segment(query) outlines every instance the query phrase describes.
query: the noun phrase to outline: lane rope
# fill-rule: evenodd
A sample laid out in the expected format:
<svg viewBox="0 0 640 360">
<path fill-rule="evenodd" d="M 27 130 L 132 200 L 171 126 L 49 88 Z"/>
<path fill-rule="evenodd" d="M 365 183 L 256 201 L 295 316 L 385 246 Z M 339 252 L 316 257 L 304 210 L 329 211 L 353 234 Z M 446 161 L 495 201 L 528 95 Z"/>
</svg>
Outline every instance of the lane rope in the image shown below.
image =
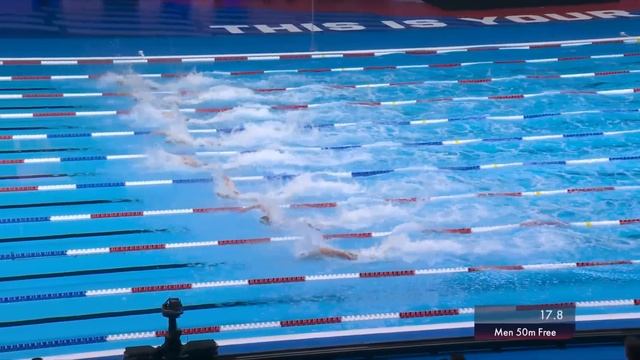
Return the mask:
<svg viewBox="0 0 640 360">
<path fill-rule="evenodd" d="M 464 45 L 458 46 L 365 50 L 344 51 L 302 52 L 268 53 L 209 55 L 180 55 L 158 56 L 127 56 L 105 57 L 54 57 L 40 58 L 36 57 L 28 58 L 0 58 L 0 65 L 104 65 L 127 64 L 154 64 L 206 62 L 255 61 L 284 60 L 365 57 L 375 57 L 395 54 L 418 55 L 445 54 L 453 52 L 464 52 L 510 50 L 528 50 L 544 48 L 621 44 L 635 44 L 640 41 L 639 37 L 614 37 L 612 38 L 534 42 L 500 44 L 482 45 Z"/>
<path fill-rule="evenodd" d="M 128 245 L 109 247 L 60 250 L 0 254 L 0 260 L 10 260 L 56 256 L 72 256 L 130 252 L 187 248 L 221 246 L 249 245 L 302 240 L 303 236 L 296 235 L 290 236 L 247 238 L 204 241 L 156 244 Z M 568 222 L 554 220 L 550 221 L 542 221 L 534 220 L 511 224 L 475 227 L 422 229 L 422 232 L 428 232 L 458 234 L 484 233 L 515 229 L 553 226 L 560 227 L 583 227 L 589 229 L 595 227 L 603 227 L 633 225 L 640 223 L 639 217 L 614 220 L 595 220 Z M 350 239 L 370 239 L 390 236 L 393 231 L 364 232 L 323 234 L 325 240 Z M 126 213 L 117 213 L 116 217 L 139 216 Z M 57 221 L 65 221 L 63 218 Z"/>
<path fill-rule="evenodd" d="M 100 213 L 55 215 L 20 218 L 0 218 L 0 224 L 9 224 L 31 222 L 49 222 L 93 220 L 126 217 L 167 216 L 195 214 L 229 213 L 243 213 L 258 209 L 258 204 L 248 206 L 231 206 L 196 208 L 187 208 L 142 210 Z M 640 191 L 640 185 L 630 185 L 628 186 L 604 186 L 531 191 L 493 192 L 466 193 L 425 197 L 405 197 L 381 199 L 370 199 L 370 204 L 381 203 L 403 204 L 475 198 L 489 198 L 504 197 L 508 198 L 527 197 L 535 197 L 565 194 L 577 194 L 619 191 Z M 347 201 L 326 201 L 322 202 L 295 203 L 279 205 L 285 209 L 298 209 L 313 210 L 335 208 L 346 205 Z"/>
<path fill-rule="evenodd" d="M 591 95 L 608 96 L 631 95 L 636 93 L 640 93 L 640 88 L 624 88 L 620 89 L 615 89 L 591 91 L 565 90 L 553 90 L 536 93 L 522 94 L 524 93 L 480 96 L 446 97 L 418 99 L 383 101 L 358 101 L 315 103 L 289 104 L 268 105 L 269 110 L 284 111 L 303 110 L 322 107 L 340 105 L 353 106 L 396 106 L 413 105 L 437 102 L 480 101 L 498 101 L 519 100 L 544 96 L 567 95 Z M 130 114 L 130 109 L 122 110 L 73 111 L 44 112 L 22 113 L 4 113 L 0 114 L 0 119 L 27 119 L 36 118 L 69 117 L 109 116 L 126 115 Z M 187 114 L 208 113 L 220 113 L 230 111 L 238 107 L 203 107 L 201 108 L 181 108 L 177 110 L 181 113 Z"/>
<path fill-rule="evenodd" d="M 545 63 L 577 61 L 611 59 L 619 58 L 640 56 L 640 52 L 626 52 L 624 53 L 612 53 L 606 54 L 528 59 L 498 60 L 467 62 L 439 63 L 406 65 L 380 65 L 353 67 L 329 68 L 305 68 L 283 69 L 266 70 L 262 69 L 234 71 L 210 71 L 209 74 L 224 76 L 249 76 L 270 74 L 297 73 L 326 73 L 331 72 L 386 71 L 391 71 L 411 69 L 425 69 L 434 68 L 446 70 L 470 66 L 485 65 L 493 65 Z M 0 76 L 0 81 L 65 80 L 82 80 L 97 79 L 103 76 L 103 74 L 95 74 L 55 75 L 49 74 L 47 75 L 16 75 Z M 147 74 L 149 78 L 172 78 L 181 75 L 174 73 L 161 73 L 157 74 Z M 35 61 L 25 60 L 23 65 L 37 65 Z M 145 62 L 144 59 L 140 59 L 141 64 Z"/>
<path fill-rule="evenodd" d="M 612 260 L 608 261 L 589 261 L 516 265 L 492 265 L 486 266 L 452 267 L 417 269 L 409 269 L 382 271 L 305 275 L 229 280 L 206 281 L 190 283 L 179 283 L 148 285 L 129 287 L 109 288 L 61 292 L 0 297 L 0 303 L 9 303 L 52 300 L 57 299 L 102 296 L 112 296 L 129 294 L 152 293 L 171 291 L 183 291 L 203 289 L 283 284 L 325 281 L 334 281 L 352 279 L 390 278 L 420 276 L 429 276 L 458 273 L 467 274 L 481 272 L 530 271 L 576 269 L 591 267 L 636 265 L 640 264 L 640 260 Z"/>
<path fill-rule="evenodd" d="M 307 125 L 303 128 L 311 129 L 342 128 L 363 125 L 411 126 L 430 125 L 461 121 L 519 121 L 552 117 L 563 117 L 596 114 L 631 113 L 640 112 L 640 109 L 594 109 L 590 110 L 583 110 L 547 113 L 541 113 L 506 115 L 492 115 L 490 114 L 452 118 L 442 118 L 420 119 L 396 122 L 377 122 L 367 121 L 327 123 L 315 125 Z M 129 136 L 140 136 L 153 134 L 152 130 L 115 130 L 117 131 L 94 132 L 55 133 L 35 134 L 24 134 L 0 135 L 0 141 L 6 141 L 8 140 L 17 141 L 84 137 L 103 138 Z M 241 126 L 236 128 L 210 128 L 188 129 L 188 132 L 194 134 L 227 134 L 245 129 Z"/>
<path fill-rule="evenodd" d="M 640 160 L 640 155 L 626 155 L 622 156 L 593 158 L 532 161 L 525 162 L 519 161 L 504 163 L 497 163 L 449 166 L 435 166 L 427 165 L 403 167 L 399 168 L 333 172 L 327 171 L 306 172 L 293 174 L 250 175 L 231 177 L 232 181 L 245 182 L 281 180 L 289 180 L 304 175 L 319 175 L 337 178 L 357 178 L 370 177 L 394 173 L 417 173 L 447 171 L 462 171 L 491 170 L 518 167 L 572 166 L 579 165 L 589 165 L 625 161 L 635 161 Z M 6 159 L 0 160 L 0 165 L 22 165 L 40 163 L 54 163 L 84 161 L 100 161 L 134 159 L 145 158 L 145 154 L 127 154 L 123 155 L 107 155 L 91 156 L 39 158 L 27 159 Z M 47 190 L 47 186 L 32 186 L 17 186 L 3 192 L 28 191 L 39 190 L 43 187 Z M 84 184 L 84 187 L 118 187 L 127 185 L 121 182 Z M 48 185 L 49 191 L 66 185 Z M 78 185 L 69 184 L 67 190 L 76 189 Z M 157 180 L 166 183 L 174 183 L 174 180 Z M 207 178 L 204 182 L 211 182 L 212 178 Z M 205 179 L 201 179 L 195 182 L 201 182 Z"/>
<path fill-rule="evenodd" d="M 513 80 L 521 79 L 538 80 L 608 76 L 628 74 L 636 74 L 639 70 L 608 70 L 595 72 L 581 73 L 550 74 L 544 75 L 539 74 L 525 75 L 520 75 L 495 78 L 470 78 L 454 80 L 422 80 L 390 83 L 370 84 L 348 84 L 344 85 L 336 84 L 321 84 L 329 88 L 357 88 L 416 85 L 423 84 L 469 84 Z M 109 74 L 103 74 L 54 75 L 30 75 L 8 76 L 0 76 L 0 81 L 51 80 L 96 80 Z M 152 79 L 160 79 L 165 78 L 169 79 L 187 77 L 193 73 L 183 72 L 181 73 L 135 73 L 136 77 Z M 256 92 L 292 91 L 300 89 L 302 87 L 285 87 L 281 88 L 250 88 Z M 105 93 L 97 92 L 90 96 L 124 96 L 126 93 L 109 92 Z M 17 98 L 24 94 L 12 94 L 12 98 Z M 41 93 L 33 93 L 33 97 L 38 97 Z M 202 75 L 207 75 L 209 72 L 201 72 Z M 60 97 L 57 95 L 51 95 L 51 97 Z M 73 96 L 72 92 L 67 97 Z M 50 93 L 53 94 L 63 94 L 61 93 Z"/>
<path fill-rule="evenodd" d="M 389 87 L 431 85 L 436 84 L 469 85 L 514 80 L 541 80 L 560 79 L 600 77 L 622 75 L 635 74 L 640 73 L 639 69 L 630 69 L 628 70 L 615 70 L 581 73 L 571 73 L 542 75 L 538 74 L 534 75 L 520 75 L 504 77 L 472 78 L 467 78 L 455 80 L 418 80 L 398 82 L 349 84 L 342 85 L 336 84 L 321 84 L 328 89 L 341 89 L 381 88 Z M 127 97 L 134 96 L 134 94 L 125 92 L 76 92 L 74 93 L 22 93 L 0 94 L 0 100 L 17 99 L 62 98 L 93 97 Z M 263 88 L 249 88 L 249 90 L 258 93 L 267 93 L 293 91 L 304 89 L 304 85 L 297 87 Z M 171 74 L 135 74 L 144 78 L 161 78 L 166 77 L 176 78 L 189 76 L 191 73 L 175 73 Z M 195 93 L 185 90 L 183 91 L 174 91 L 152 92 L 152 94 L 169 94 L 192 95 Z"/>
<path fill-rule="evenodd" d="M 18 218 L 0 218 L 0 224 L 4 224 L 44 222 L 63 222 L 88 220 L 106 219 L 128 217 L 140 217 L 195 214 L 232 213 L 243 213 L 259 208 L 258 204 L 250 206 L 237 206 L 217 207 L 195 208 L 163 209 L 149 210 L 127 211 L 102 213 L 80 214 L 55 215 Z M 328 203 L 302 203 L 286 205 L 287 208 L 294 209 L 307 209 L 305 208 L 323 209 L 336 207 L 337 203 L 326 202 Z"/>
<path fill-rule="evenodd" d="M 414 69 L 430 69 L 434 68 L 442 70 L 448 70 L 470 66 L 487 65 L 529 64 L 542 63 L 568 62 L 579 61 L 608 59 L 640 56 L 640 52 L 629 52 L 625 53 L 576 56 L 545 58 L 525 59 L 503 60 L 495 60 L 468 62 L 440 63 L 405 65 L 391 65 L 331 68 L 308 68 L 288 69 L 266 70 L 225 71 L 210 71 L 211 74 L 223 76 L 248 76 L 278 74 L 307 73 L 332 73 L 370 71 L 390 71 Z"/>
<path fill-rule="evenodd" d="M 417 166 L 392 169 L 334 172 L 318 172 L 314 174 L 343 178 L 355 178 L 377 176 L 391 173 L 444 171 L 464 171 L 497 169 L 509 167 L 540 166 L 563 166 L 597 164 L 620 161 L 631 161 L 640 160 L 640 155 L 628 156 L 608 157 L 565 160 L 553 160 L 529 162 L 517 162 L 443 167 L 423 166 Z M 213 177 L 205 178 L 175 179 L 142 180 L 138 181 L 116 181 L 100 183 L 72 184 L 40 185 L 13 186 L 0 188 L 0 193 L 7 192 L 38 191 L 73 190 L 91 188 L 101 188 L 133 186 L 169 185 L 176 184 L 213 182 Z M 292 179 L 303 174 L 312 174 L 310 173 L 301 173 L 299 174 L 280 174 L 239 176 L 229 177 L 235 182 L 276 181 L 284 181 Z M 22 164 L 21 159 L 8 160 L 8 164 Z M 121 158 L 117 157 L 111 159 L 124 159 L 127 155 Z M 48 160 L 44 162 L 59 162 Z"/>
<path fill-rule="evenodd" d="M 348 150 L 362 148 L 391 148 L 410 147 L 464 145 L 481 143 L 516 142 L 527 142 L 596 137 L 605 137 L 627 135 L 640 133 L 640 129 L 630 129 L 628 130 L 600 131 L 595 131 L 583 133 L 550 134 L 542 135 L 514 136 L 494 138 L 456 139 L 414 142 L 402 142 L 384 141 L 375 143 L 363 144 L 355 144 L 328 146 L 309 146 L 301 147 L 289 146 L 275 149 L 271 149 L 279 152 L 290 151 L 302 152 L 307 151 L 342 150 Z M 124 155 L 96 155 L 65 157 L 56 157 L 21 159 L 0 159 L 0 165 L 4 164 L 27 163 L 46 163 L 70 161 L 89 161 L 127 159 L 144 159 L 149 156 L 145 154 L 128 154 Z M 234 156 L 259 152 L 264 149 L 238 150 L 227 150 L 212 151 L 206 150 L 183 154 L 181 155 L 200 156 L 204 157 L 211 156 Z"/>
<path fill-rule="evenodd" d="M 407 86 L 433 85 L 438 84 L 461 85 L 483 84 L 488 83 L 515 80 L 544 80 L 600 77 L 640 73 L 640 70 L 631 69 L 629 70 L 615 70 L 581 73 L 573 73 L 551 74 L 543 75 L 539 74 L 531 75 L 521 75 L 502 77 L 470 78 L 465 78 L 454 80 L 414 80 L 398 82 L 349 84 L 342 85 L 336 84 L 322 84 L 329 89 L 346 89 L 377 88 Z M 262 93 L 281 92 L 301 90 L 305 86 L 297 87 L 265 88 L 259 88 L 251 89 L 255 92 Z"/>
<path fill-rule="evenodd" d="M 282 152 L 287 151 L 299 151 L 346 150 L 362 148 L 390 148 L 432 146 L 467 145 L 480 143 L 515 142 L 528 142 L 569 139 L 596 137 L 603 137 L 627 135 L 640 133 L 640 129 L 631 129 L 627 130 L 601 131 L 594 131 L 583 133 L 550 134 L 540 135 L 516 136 L 488 138 L 452 139 L 427 141 L 413 142 L 404 142 L 384 141 L 373 143 L 326 146 L 322 147 L 316 146 L 295 147 L 291 146 L 281 148 L 271 149 Z M 232 156 L 258 152 L 264 149 L 238 150 L 225 149 L 227 150 L 209 151 L 201 151 L 195 154 L 201 156 Z"/>
</svg>

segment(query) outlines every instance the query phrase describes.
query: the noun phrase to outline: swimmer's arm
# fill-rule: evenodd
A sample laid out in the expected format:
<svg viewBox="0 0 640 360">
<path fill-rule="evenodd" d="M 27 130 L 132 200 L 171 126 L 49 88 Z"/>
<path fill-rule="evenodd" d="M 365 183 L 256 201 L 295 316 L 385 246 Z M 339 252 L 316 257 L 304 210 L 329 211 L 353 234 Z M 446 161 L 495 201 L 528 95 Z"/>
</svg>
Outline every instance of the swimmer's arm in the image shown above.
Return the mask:
<svg viewBox="0 0 640 360">
<path fill-rule="evenodd" d="M 179 144 L 188 144 L 188 142 L 184 140 L 176 139 L 172 139 L 170 133 L 162 130 L 156 130 L 151 132 L 153 133 L 151 134 L 159 136 L 164 137 L 166 142 L 168 143 Z"/>
<path fill-rule="evenodd" d="M 235 182 L 229 177 L 225 175 L 224 174 L 223 179 L 224 183 L 226 187 L 234 193 L 239 194 L 239 193 L 235 185 Z"/>
<path fill-rule="evenodd" d="M 322 247 L 318 249 L 319 253 L 325 256 L 339 258 L 347 260 L 356 260 L 357 258 L 357 254 L 350 252 L 333 248 L 326 247 Z"/>
<path fill-rule="evenodd" d="M 203 166 L 203 165 L 200 161 L 193 157 L 189 156 L 182 156 L 182 161 L 184 164 L 193 168 L 197 168 Z"/>
<path fill-rule="evenodd" d="M 240 193 L 237 189 L 235 183 L 232 179 L 225 175 L 224 178 L 224 183 L 229 192 L 235 195 L 236 196 L 240 195 Z"/>
<path fill-rule="evenodd" d="M 236 199 L 241 195 L 235 186 L 235 184 L 232 179 L 225 175 L 223 175 L 223 177 L 224 191 L 220 191 L 216 192 L 217 195 L 222 198 L 231 199 Z"/>
</svg>

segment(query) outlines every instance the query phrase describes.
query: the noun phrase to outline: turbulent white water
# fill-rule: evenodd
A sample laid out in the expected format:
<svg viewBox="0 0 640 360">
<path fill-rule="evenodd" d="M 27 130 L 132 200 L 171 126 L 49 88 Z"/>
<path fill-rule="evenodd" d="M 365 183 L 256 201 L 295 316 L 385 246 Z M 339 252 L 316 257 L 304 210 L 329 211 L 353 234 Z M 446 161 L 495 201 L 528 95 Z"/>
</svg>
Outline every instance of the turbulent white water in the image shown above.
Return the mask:
<svg viewBox="0 0 640 360">
<path fill-rule="evenodd" d="M 356 231 L 393 230 L 391 235 L 377 242 L 354 249 L 362 261 L 434 259 L 459 258 L 500 254 L 506 258 L 522 257 L 534 250 L 539 254 L 561 249 L 569 251 L 573 244 L 565 231 L 550 229 L 540 232 L 524 230 L 508 236 L 497 234 L 479 242 L 470 237 L 462 238 L 418 231 L 425 228 L 457 227 L 461 224 L 509 223 L 510 208 L 501 209 L 483 202 L 433 204 L 421 202 L 409 205 L 385 202 L 383 198 L 408 196 L 427 197 L 431 195 L 473 191 L 475 185 L 464 177 L 424 171 L 432 166 L 424 166 L 433 158 L 456 163 L 475 153 L 469 150 L 413 150 L 394 147 L 400 136 L 416 142 L 423 138 L 384 123 L 432 116 L 432 112 L 446 113 L 452 109 L 439 104 L 430 105 L 430 112 L 415 112 L 410 116 L 396 108 L 345 106 L 342 99 L 353 96 L 360 100 L 377 97 L 374 89 L 366 89 L 354 95 L 344 90 L 331 89 L 322 85 L 306 85 L 289 76 L 279 76 L 249 84 L 216 79 L 196 72 L 175 80 L 153 82 L 130 73 L 123 75 L 110 74 L 101 80 L 103 86 L 117 86 L 135 94 L 135 104 L 127 118 L 133 128 L 149 128 L 166 141 L 147 150 L 149 168 L 161 171 L 207 171 L 217 180 L 210 196 L 214 199 L 221 194 L 247 206 L 260 204 L 256 219 L 267 214 L 275 228 L 293 233 L 305 234 L 305 240 L 295 245 L 295 250 L 304 252 L 306 247 L 329 246 L 314 227 L 328 231 L 338 228 Z M 322 176 L 325 171 L 348 171 L 362 169 L 382 169 L 414 166 L 419 171 L 408 176 L 359 181 L 353 179 Z M 239 183 L 237 194 L 224 185 L 225 177 L 267 173 L 304 174 L 289 181 L 263 184 L 255 188 Z M 281 209 L 284 205 L 307 199 L 340 200 L 340 206 L 334 211 L 294 211 Z M 304 103 L 309 101 L 321 101 L 330 105 L 303 111 L 280 111 L 271 109 L 271 105 Z M 370 125 L 328 131 L 308 128 L 312 124 L 356 121 Z M 185 114 L 178 110 L 186 107 L 234 107 L 229 111 L 212 114 Z M 369 148 L 339 151 L 303 149 L 307 147 L 351 145 L 349 144 L 378 144 Z M 194 135 L 188 130 L 212 128 L 243 128 L 230 134 Z M 276 87 L 288 83 L 298 86 L 294 91 L 258 93 L 251 89 L 261 87 Z M 227 151 L 241 151 L 235 155 L 195 157 L 184 153 L 198 151 Z M 429 95 L 436 95 L 441 88 L 446 90 L 446 84 L 439 83 L 428 89 Z M 471 112 L 471 104 L 457 103 L 456 107 L 463 112 Z M 516 131 L 518 126 L 501 125 L 501 130 Z M 443 130 L 435 128 L 434 136 L 449 136 Z M 409 90 L 394 90 L 391 95 L 398 96 Z M 540 219 L 540 214 L 530 213 L 530 218 Z M 457 130 L 468 131 L 467 124 Z"/>
</svg>

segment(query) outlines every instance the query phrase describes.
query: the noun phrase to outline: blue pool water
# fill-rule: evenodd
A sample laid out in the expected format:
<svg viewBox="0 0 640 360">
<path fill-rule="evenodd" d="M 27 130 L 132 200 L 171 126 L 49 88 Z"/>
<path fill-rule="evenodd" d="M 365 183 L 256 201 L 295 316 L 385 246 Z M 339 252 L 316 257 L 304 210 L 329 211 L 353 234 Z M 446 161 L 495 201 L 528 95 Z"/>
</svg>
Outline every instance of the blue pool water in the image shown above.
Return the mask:
<svg viewBox="0 0 640 360">
<path fill-rule="evenodd" d="M 582 226 L 525 226 L 468 234 L 424 230 L 493 226 L 536 221 L 569 223 L 640 218 L 637 189 L 530 196 L 467 197 L 410 202 L 387 202 L 385 198 L 423 198 L 472 193 L 529 192 L 575 188 L 630 187 L 640 185 L 637 163 L 640 123 L 638 93 L 591 94 L 587 92 L 638 88 L 640 56 L 606 57 L 570 61 L 496 64 L 391 70 L 289 73 L 231 76 L 218 72 L 404 65 L 514 60 L 638 53 L 638 43 L 541 49 L 485 51 L 431 55 L 390 55 L 372 58 L 260 61 L 184 64 L 48 66 L 1 66 L 0 76 L 107 74 L 100 79 L 1 81 L 0 94 L 126 92 L 137 96 L 0 99 L 0 114 L 99 111 L 132 109 L 129 114 L 75 117 L 2 118 L 0 135 L 52 134 L 151 130 L 151 134 L 102 137 L 67 137 L 0 141 L 0 160 L 69 157 L 67 162 L 0 164 L 1 188 L 69 184 L 103 184 L 55 191 L 0 191 L 0 218 L 24 220 L 0 223 L 1 276 L 60 273 L 40 280 L 7 278 L 0 283 L 5 345 L 164 329 L 165 321 L 155 309 L 169 296 L 179 296 L 191 308 L 180 320 L 183 328 L 339 316 L 472 307 L 476 305 L 548 303 L 639 298 L 638 264 L 566 269 L 473 272 L 367 279 L 341 279 L 255 286 L 240 286 L 73 297 L 61 293 L 170 284 L 393 270 L 638 259 L 638 225 Z M 46 252 L 126 246 L 289 236 L 310 233 L 303 223 L 313 224 L 325 234 L 391 232 L 388 236 L 331 240 L 330 245 L 358 253 L 359 260 L 301 259 L 295 254 L 305 247 L 299 240 L 231 246 L 207 246 L 71 256 Z M 339 202 L 337 208 L 283 209 L 274 227 L 259 223 L 260 211 L 181 214 L 58 221 L 26 221 L 50 216 L 253 205 L 251 201 L 219 198 L 215 192 L 222 174 L 234 178 L 259 175 L 297 174 L 283 179 L 237 181 L 238 190 L 277 208 L 292 203 Z M 186 337 L 225 339 L 310 332 L 472 320 L 471 313 L 456 316 L 358 321 L 336 324 L 234 330 Z M 92 351 L 159 342 L 159 338 L 145 338 L 14 351 L 4 346 L 8 358 Z M 524 99 L 474 99 L 374 106 L 351 102 L 377 102 L 537 93 Z M 246 151 L 245 153 L 196 156 L 204 167 L 194 168 L 184 165 L 180 156 L 199 151 Z M 233 133 L 195 134 L 183 144 L 169 141 L 185 129 L 236 129 Z M 141 186 L 113 186 L 118 182 L 171 179 L 211 179 L 215 180 Z M 67 272 L 170 264 L 172 269 L 133 269 L 103 274 L 61 274 Z M 633 306 L 579 308 L 578 314 L 630 312 Z M 177 108 L 214 108 L 235 107 L 232 111 L 178 114 Z M 614 157 L 615 161 L 581 164 L 551 164 L 546 162 Z M 192 72 L 186 78 L 140 78 L 137 74 Z M 553 78 L 547 76 L 624 70 L 626 74 Z M 378 84 L 421 81 L 415 85 L 348 88 L 333 85 Z M 446 145 L 414 143 L 498 138 L 503 140 Z M 522 142 L 520 137 L 579 133 L 582 135 Z M 108 160 L 87 156 L 139 154 L 145 158 Z M 321 104 L 303 110 L 273 109 L 270 105 Z M 473 165 L 519 163 L 523 166 L 477 169 Z M 490 78 L 501 80 L 475 83 L 449 83 L 445 81 Z M 39 294 L 58 294 L 62 299 L 17 298 Z M 409 125 L 407 121 L 445 119 L 452 121 Z M 288 91 L 254 92 L 255 88 L 295 88 Z M 369 177 L 369 170 L 405 169 Z M 109 312 L 100 318 L 79 319 L 71 317 Z M 345 149 L 316 149 L 368 144 L 375 145 Z M 30 253 L 31 258 L 11 259 L 21 253 Z"/>
</svg>

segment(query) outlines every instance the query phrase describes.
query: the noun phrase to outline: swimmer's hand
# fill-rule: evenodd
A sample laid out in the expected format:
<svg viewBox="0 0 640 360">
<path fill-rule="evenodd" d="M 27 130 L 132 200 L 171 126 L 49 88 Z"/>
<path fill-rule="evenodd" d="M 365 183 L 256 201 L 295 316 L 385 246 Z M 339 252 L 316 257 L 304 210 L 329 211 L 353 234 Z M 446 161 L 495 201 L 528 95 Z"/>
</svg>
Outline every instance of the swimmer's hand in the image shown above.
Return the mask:
<svg viewBox="0 0 640 360">
<path fill-rule="evenodd" d="M 321 229 L 308 222 L 305 223 L 307 227 L 313 230 L 320 232 L 321 230 Z"/>
</svg>

